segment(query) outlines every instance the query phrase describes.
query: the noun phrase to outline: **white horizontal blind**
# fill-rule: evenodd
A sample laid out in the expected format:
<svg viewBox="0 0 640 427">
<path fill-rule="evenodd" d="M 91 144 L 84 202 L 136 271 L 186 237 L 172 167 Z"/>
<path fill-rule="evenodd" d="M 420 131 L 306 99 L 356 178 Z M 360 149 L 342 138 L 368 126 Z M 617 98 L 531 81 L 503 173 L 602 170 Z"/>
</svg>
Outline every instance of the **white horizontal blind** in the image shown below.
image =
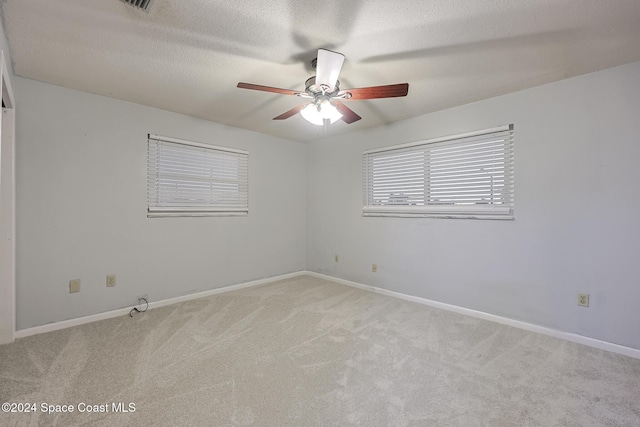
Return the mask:
<svg viewBox="0 0 640 427">
<path fill-rule="evenodd" d="M 148 216 L 196 216 L 219 215 L 248 215 L 248 152 L 153 135 L 148 136 L 148 179 L 147 183 L 148 203 Z"/>
<path fill-rule="evenodd" d="M 476 218 L 513 218 L 514 198 L 514 164 L 513 125 L 478 132 L 368 151 L 363 153 L 364 215 L 373 216 L 430 216 Z"/>
</svg>

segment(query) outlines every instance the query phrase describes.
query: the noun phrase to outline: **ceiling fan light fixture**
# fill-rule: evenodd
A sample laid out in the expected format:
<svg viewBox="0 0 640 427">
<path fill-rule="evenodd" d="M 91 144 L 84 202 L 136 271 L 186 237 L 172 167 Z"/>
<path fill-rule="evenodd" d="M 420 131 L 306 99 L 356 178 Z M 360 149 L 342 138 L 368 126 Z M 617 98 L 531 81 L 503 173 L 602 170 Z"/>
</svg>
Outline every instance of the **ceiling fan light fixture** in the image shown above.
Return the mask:
<svg viewBox="0 0 640 427">
<path fill-rule="evenodd" d="M 318 110 L 317 106 L 313 103 L 309 103 L 306 107 L 301 110 L 300 113 L 304 119 L 311 123 L 315 125 L 323 125 L 323 120 Z"/>
<path fill-rule="evenodd" d="M 326 100 L 320 104 L 320 114 L 323 119 L 329 119 L 332 124 L 336 121 L 342 118 L 342 114 L 338 110 L 335 105 Z"/>
<path fill-rule="evenodd" d="M 303 118 L 312 124 L 320 126 L 324 124 L 324 119 L 328 120 L 332 124 L 341 118 L 342 118 L 342 114 L 338 111 L 336 107 L 327 100 L 323 100 L 317 103 L 315 102 L 309 104 L 303 109 L 300 112 Z"/>
</svg>

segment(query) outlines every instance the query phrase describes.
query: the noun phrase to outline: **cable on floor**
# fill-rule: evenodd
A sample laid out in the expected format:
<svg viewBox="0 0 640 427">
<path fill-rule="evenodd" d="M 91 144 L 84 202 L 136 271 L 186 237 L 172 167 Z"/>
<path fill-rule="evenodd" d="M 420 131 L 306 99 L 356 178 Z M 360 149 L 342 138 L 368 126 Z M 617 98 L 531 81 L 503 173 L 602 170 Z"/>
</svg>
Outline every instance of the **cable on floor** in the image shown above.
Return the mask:
<svg viewBox="0 0 640 427">
<path fill-rule="evenodd" d="M 143 305 L 141 303 L 143 300 L 145 304 L 145 308 L 143 310 L 136 307 L 132 308 L 129 314 L 131 318 L 136 313 L 142 313 L 147 311 L 149 306 L 148 300 L 147 299 L 143 297 L 139 297 L 138 300 L 138 306 L 139 306 Z"/>
</svg>

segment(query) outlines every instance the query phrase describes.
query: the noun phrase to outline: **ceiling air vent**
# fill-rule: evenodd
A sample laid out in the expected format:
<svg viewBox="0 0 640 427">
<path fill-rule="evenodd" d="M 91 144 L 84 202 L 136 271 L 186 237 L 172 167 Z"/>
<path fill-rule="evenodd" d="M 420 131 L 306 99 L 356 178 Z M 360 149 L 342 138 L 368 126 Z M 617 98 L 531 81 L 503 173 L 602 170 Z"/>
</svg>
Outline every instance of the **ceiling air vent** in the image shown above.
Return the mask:
<svg viewBox="0 0 640 427">
<path fill-rule="evenodd" d="M 153 0 L 120 0 L 134 7 L 142 10 L 147 11 L 150 9 L 151 5 L 153 2 Z"/>
</svg>

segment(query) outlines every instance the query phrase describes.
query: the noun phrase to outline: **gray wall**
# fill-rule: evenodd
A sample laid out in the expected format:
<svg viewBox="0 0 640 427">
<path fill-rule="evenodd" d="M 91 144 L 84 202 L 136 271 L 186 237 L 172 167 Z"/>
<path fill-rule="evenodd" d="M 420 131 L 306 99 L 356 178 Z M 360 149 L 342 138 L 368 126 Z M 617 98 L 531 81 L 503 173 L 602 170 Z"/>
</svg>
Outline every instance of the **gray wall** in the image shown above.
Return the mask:
<svg viewBox="0 0 640 427">
<path fill-rule="evenodd" d="M 306 217 L 306 146 L 300 143 L 267 136 L 180 115 L 21 78 L 14 78 L 14 89 L 19 103 L 17 133 L 17 330 L 134 305 L 138 295 L 147 294 L 152 301 L 305 269 Z M 248 150 L 250 154 L 250 213 L 248 217 L 180 218 L 146 218 L 146 134 L 150 133 Z M 68 281 L 81 278 L 81 293 L 68 294 Z M 117 286 L 112 288 L 105 287 L 107 274 L 117 274 Z"/>
<path fill-rule="evenodd" d="M 309 166 L 307 269 L 383 288 L 640 349 L 640 311 L 636 303 L 640 300 L 640 167 L 640 63 L 635 63 L 551 84 L 361 132 L 356 132 L 310 144 Z M 385 218 L 361 217 L 362 197 L 361 158 L 362 150 L 509 124 L 515 124 L 516 182 L 515 221 Z M 587 309 L 577 306 L 577 292 L 591 293 L 591 306 Z M 371 263 L 378 263 L 378 273 L 371 273 Z M 384 112 L 384 99 L 375 104 Z M 340 254 L 340 263 L 334 263 L 334 254 Z"/>
</svg>

